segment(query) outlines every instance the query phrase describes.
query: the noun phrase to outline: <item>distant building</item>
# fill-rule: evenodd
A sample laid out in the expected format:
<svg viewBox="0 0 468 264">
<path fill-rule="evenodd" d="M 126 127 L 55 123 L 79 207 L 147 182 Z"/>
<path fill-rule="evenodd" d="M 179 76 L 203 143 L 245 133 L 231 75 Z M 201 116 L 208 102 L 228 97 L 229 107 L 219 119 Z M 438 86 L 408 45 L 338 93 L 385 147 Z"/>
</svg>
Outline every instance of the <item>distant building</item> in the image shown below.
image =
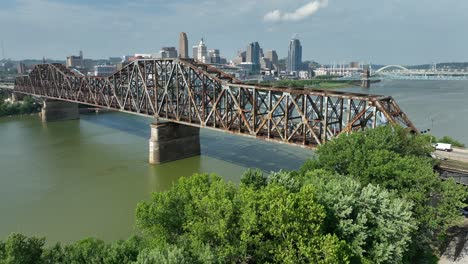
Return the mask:
<svg viewBox="0 0 468 264">
<path fill-rule="evenodd" d="M 155 56 L 152 55 L 154 54 L 134 54 L 133 58 L 131 58 L 131 60 L 142 59 L 149 59 Z"/>
<path fill-rule="evenodd" d="M 350 62 L 349 64 L 349 68 L 360 68 L 360 63 L 358 62 Z"/>
<path fill-rule="evenodd" d="M 115 65 L 98 65 L 94 66 L 94 76 L 98 76 L 102 77 L 109 76 L 114 73 L 117 69 L 117 66 Z"/>
<path fill-rule="evenodd" d="M 273 69 L 272 63 L 270 59 L 265 57 L 262 57 L 260 60 L 260 64 L 262 69 Z"/>
<path fill-rule="evenodd" d="M 181 32 L 180 34 L 179 43 L 179 49 L 180 55 L 179 53 L 180 58 L 189 58 L 188 49 L 188 40 L 187 35 L 185 32 Z"/>
<path fill-rule="evenodd" d="M 208 55 L 210 59 L 210 63 L 217 64 L 221 64 L 220 50 L 218 49 L 213 49 L 208 51 Z"/>
<path fill-rule="evenodd" d="M 92 71 L 94 67 L 97 63 L 97 61 L 90 59 L 83 59 L 83 64 L 82 69 L 84 69 L 88 71 Z"/>
<path fill-rule="evenodd" d="M 270 60 L 272 64 L 277 65 L 278 65 L 278 56 L 276 51 L 274 50 L 268 50 L 265 57 L 269 59 Z"/>
<path fill-rule="evenodd" d="M 81 50 L 79 53 L 79 56 L 76 56 L 72 55 L 67 57 L 66 62 L 66 66 L 70 68 L 83 68 L 85 67 L 84 62 L 83 53 Z"/>
<path fill-rule="evenodd" d="M 290 72 L 295 72 L 301 70 L 302 66 L 302 47 L 300 42 L 298 38 L 293 38 L 290 42 L 289 47 L 287 63 L 287 71 Z"/>
<path fill-rule="evenodd" d="M 232 60 L 232 62 L 234 65 L 238 65 L 242 63 L 242 62 L 246 62 L 246 51 L 242 51 L 242 52 L 239 51 L 237 56 Z"/>
<path fill-rule="evenodd" d="M 298 73 L 298 77 L 301 79 L 311 79 L 312 75 L 311 77 L 311 72 L 307 71 L 299 71 Z"/>
<path fill-rule="evenodd" d="M 163 47 L 160 52 L 160 58 L 177 58 L 177 51 L 175 47 Z"/>
<path fill-rule="evenodd" d="M 118 57 L 109 57 L 109 60 L 108 60 L 110 64 L 115 65 L 122 62 L 122 58 Z"/>
<path fill-rule="evenodd" d="M 252 73 L 255 74 L 259 73 L 260 69 L 260 68 L 261 48 L 258 42 L 252 42 L 254 43 L 250 43 L 247 47 L 246 54 L 246 62 L 251 63 L 253 68 L 253 69 Z"/>
<path fill-rule="evenodd" d="M 227 59 L 223 57 L 221 57 L 220 60 L 220 64 L 227 65 L 228 63 Z"/>
<path fill-rule="evenodd" d="M 254 64 L 260 64 L 260 58 L 261 54 L 260 47 L 258 42 L 252 42 L 254 43 L 250 43 L 247 47 L 246 56 L 246 62 L 250 62 Z"/>
<path fill-rule="evenodd" d="M 209 61 L 208 56 L 207 47 L 204 42 L 203 38 L 202 38 L 198 46 L 193 46 L 193 58 L 204 63 L 208 63 Z"/>
<path fill-rule="evenodd" d="M 25 74 L 27 69 L 25 64 L 21 62 L 20 61 L 17 65 L 17 73 L 20 74 Z"/>
<path fill-rule="evenodd" d="M 243 62 L 237 66 L 244 70 L 250 75 L 255 75 L 259 73 L 259 68 L 258 70 L 259 64 L 255 64 L 251 62 Z"/>
<path fill-rule="evenodd" d="M 131 58 L 134 56 L 130 55 L 125 55 L 123 56 L 122 57 L 121 62 L 123 63 L 127 63 L 131 61 Z"/>
</svg>

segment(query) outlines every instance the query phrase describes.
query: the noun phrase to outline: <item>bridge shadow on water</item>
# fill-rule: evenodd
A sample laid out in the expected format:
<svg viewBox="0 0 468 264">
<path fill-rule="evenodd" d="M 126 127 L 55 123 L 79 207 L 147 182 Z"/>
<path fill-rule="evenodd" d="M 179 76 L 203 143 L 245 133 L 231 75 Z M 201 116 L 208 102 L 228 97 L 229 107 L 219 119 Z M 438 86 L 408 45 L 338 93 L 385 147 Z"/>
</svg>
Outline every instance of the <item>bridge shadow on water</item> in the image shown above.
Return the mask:
<svg viewBox="0 0 468 264">
<path fill-rule="evenodd" d="M 200 135 L 201 149 L 202 155 L 221 160 L 248 168 L 259 168 L 264 171 L 295 170 L 299 169 L 304 162 L 312 157 L 313 151 L 297 147 L 250 138 L 206 129 L 202 129 Z M 149 126 L 153 118 L 149 118 L 121 113 L 104 113 L 99 115 L 93 114 L 82 114 L 81 119 L 94 124 L 118 130 L 142 138 L 149 139 L 150 135 L 150 130 Z"/>
</svg>

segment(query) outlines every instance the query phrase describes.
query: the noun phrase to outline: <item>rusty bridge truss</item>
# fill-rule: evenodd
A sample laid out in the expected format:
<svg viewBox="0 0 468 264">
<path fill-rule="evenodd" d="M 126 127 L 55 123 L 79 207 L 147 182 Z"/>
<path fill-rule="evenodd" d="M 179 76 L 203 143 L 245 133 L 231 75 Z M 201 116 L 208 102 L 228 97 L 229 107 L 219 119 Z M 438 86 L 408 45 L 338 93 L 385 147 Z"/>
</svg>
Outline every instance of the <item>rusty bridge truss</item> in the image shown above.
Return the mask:
<svg viewBox="0 0 468 264">
<path fill-rule="evenodd" d="M 382 124 L 396 123 L 417 133 L 416 129 L 392 97 L 312 89 L 296 89 L 244 84 L 235 78 L 211 66 L 191 60 L 173 59 L 143 59 L 132 62 L 108 77 L 93 77 L 85 76 L 60 64 L 42 64 L 35 67 L 30 74 L 16 77 L 14 91 L 41 97 L 79 103 L 131 113 L 154 117 L 159 120 L 164 120 L 197 127 L 210 128 L 267 140 L 309 147 L 315 147 L 343 133 L 349 133 L 375 127 Z"/>
</svg>

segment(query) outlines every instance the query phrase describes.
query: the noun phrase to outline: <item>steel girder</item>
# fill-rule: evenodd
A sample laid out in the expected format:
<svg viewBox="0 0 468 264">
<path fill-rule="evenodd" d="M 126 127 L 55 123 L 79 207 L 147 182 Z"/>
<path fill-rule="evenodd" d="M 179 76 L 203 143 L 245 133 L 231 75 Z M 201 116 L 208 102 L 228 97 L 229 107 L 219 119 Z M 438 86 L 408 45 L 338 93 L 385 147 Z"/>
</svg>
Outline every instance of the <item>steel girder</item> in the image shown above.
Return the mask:
<svg viewBox="0 0 468 264">
<path fill-rule="evenodd" d="M 59 64 L 38 64 L 29 75 L 17 77 L 15 83 L 15 92 L 84 104 L 147 116 L 187 125 L 213 129 L 273 141 L 309 147 L 315 147 L 341 134 L 372 128 L 382 124 L 393 123 L 401 125 L 417 133 L 417 130 L 392 97 L 384 96 L 311 89 L 300 89 L 278 88 L 256 85 L 247 85 L 227 74 L 215 68 L 192 60 L 174 59 L 143 59 L 132 62 L 108 77 L 86 77 Z"/>
</svg>

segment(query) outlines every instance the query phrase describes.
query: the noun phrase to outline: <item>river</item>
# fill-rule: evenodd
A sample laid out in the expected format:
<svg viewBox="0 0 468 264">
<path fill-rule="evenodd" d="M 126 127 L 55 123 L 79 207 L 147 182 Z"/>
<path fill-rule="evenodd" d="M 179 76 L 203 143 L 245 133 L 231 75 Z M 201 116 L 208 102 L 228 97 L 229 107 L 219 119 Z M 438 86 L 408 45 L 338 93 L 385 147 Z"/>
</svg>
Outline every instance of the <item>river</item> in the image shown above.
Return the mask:
<svg viewBox="0 0 468 264">
<path fill-rule="evenodd" d="M 237 183 L 245 168 L 258 167 L 265 171 L 290 170 L 299 168 L 303 162 L 312 156 L 312 152 L 301 148 L 261 141 L 202 129 L 201 136 L 202 156 L 154 166 L 147 164 L 150 119 L 121 113 L 81 115 L 81 120 L 46 123 L 42 124 L 37 116 L 11 117 L 0 118 L 0 239 L 14 232 L 47 237 L 48 245 L 57 242 L 68 243 L 87 237 L 95 237 L 108 241 L 124 238 L 136 232 L 134 225 L 134 215 L 136 204 L 140 201 L 149 199 L 152 192 L 165 190 L 179 178 L 199 172 L 215 173 L 230 181 Z M 356 87 L 339 90 L 392 95 L 420 130 L 431 128 L 436 136 L 450 135 L 468 145 L 468 106 L 465 102 L 468 98 L 468 82 L 454 81 L 443 82 L 427 81 L 384 81 L 367 90 Z"/>
<path fill-rule="evenodd" d="M 445 136 L 453 137 L 468 146 L 468 81 L 429 81 L 386 80 L 380 83 L 372 84 L 371 89 L 366 89 L 358 87 L 340 89 L 340 91 L 347 91 L 388 95 L 393 96 L 404 112 L 409 116 L 411 120 L 418 129 L 422 131 L 430 129 L 432 134 L 439 138 Z"/>
</svg>

